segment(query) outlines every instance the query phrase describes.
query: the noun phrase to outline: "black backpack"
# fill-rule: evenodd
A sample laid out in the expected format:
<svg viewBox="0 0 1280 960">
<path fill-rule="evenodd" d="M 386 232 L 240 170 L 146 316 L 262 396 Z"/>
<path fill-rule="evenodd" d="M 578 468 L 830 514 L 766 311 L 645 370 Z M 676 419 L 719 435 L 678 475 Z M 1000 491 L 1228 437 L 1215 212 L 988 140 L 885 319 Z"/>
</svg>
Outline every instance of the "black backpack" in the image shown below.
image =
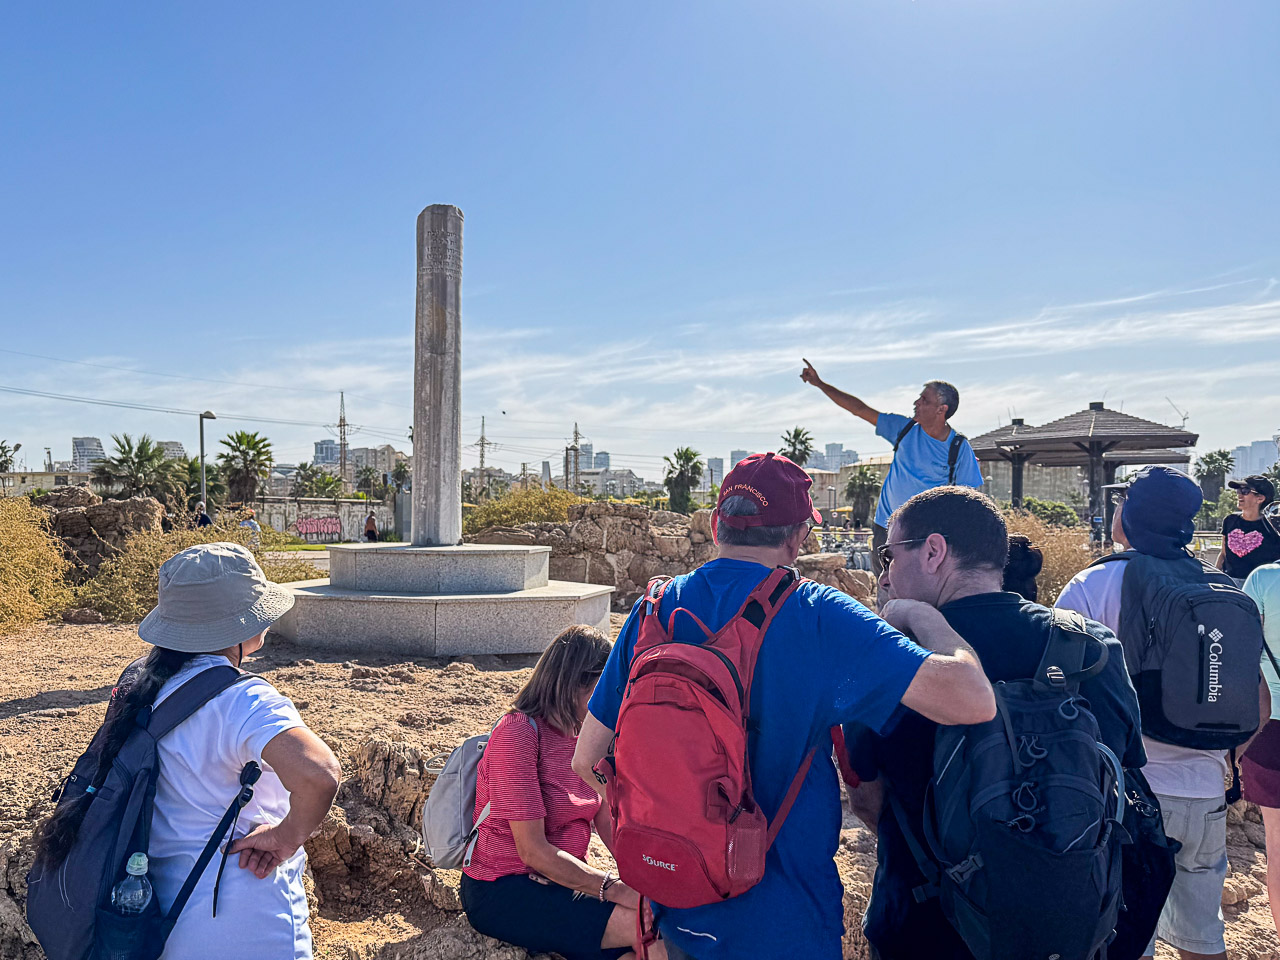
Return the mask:
<svg viewBox="0 0 1280 960">
<path fill-rule="evenodd" d="M 954 485 L 958 458 L 963 445 L 966 441 L 966 437 L 954 429 L 948 452 L 948 485 Z M 912 430 L 919 426 L 918 422 L 913 419 L 902 429 L 894 441 L 893 448 L 895 454 L 903 441 Z"/>
<path fill-rule="evenodd" d="M 221 842 L 233 828 L 241 809 L 253 798 L 252 786 L 261 774 L 257 763 L 250 761 L 241 772 L 240 791 L 205 846 L 166 916 L 161 915 L 155 894 L 142 914 L 121 917 L 110 905 L 111 890 L 123 877 L 130 854 L 147 851 L 159 765 L 157 742 L 215 696 L 235 684 L 254 677 L 229 665 L 203 669 L 153 709 L 144 709 L 102 783 L 92 783 L 102 742 L 101 728 L 56 796 L 59 807 L 91 793 L 92 799 L 72 847 L 60 865 L 48 871 L 38 858 L 27 878 L 27 920 L 49 960 L 96 960 L 100 957 L 154 960 L 161 954 L 172 928 Z M 137 661 L 122 676 L 119 691 L 140 671 Z M 228 854 L 223 853 L 219 879 Z"/>
<path fill-rule="evenodd" d="M 1123 825 L 1130 840 L 1122 848 L 1123 905 L 1117 919 L 1115 937 L 1108 946 L 1106 960 L 1138 960 L 1145 955 L 1174 880 L 1176 869 L 1175 855 L 1181 848 L 1180 842 L 1166 836 L 1159 802 L 1140 769 L 1125 769 L 1126 804 Z"/>
<path fill-rule="evenodd" d="M 1099 739 L 1098 721 L 1078 691 L 1080 682 L 1101 672 L 1109 657 L 1106 645 L 1088 633 L 1080 615 L 1056 610 L 1049 641 L 1033 678 L 994 683 L 998 715 L 984 724 L 939 727 L 935 736 L 934 771 L 925 799 L 924 833 L 932 858 L 917 839 L 900 803 L 889 793 L 889 803 L 927 883 L 913 891 L 918 902 L 938 895 L 943 913 L 977 960 L 1057 957 L 1061 960 L 1091 960 L 1112 936 L 1122 898 L 1121 845 L 1127 837 L 1121 825 L 1125 801 L 1124 774 L 1118 759 Z M 1086 668 L 1089 654 L 1097 658 Z"/>
<path fill-rule="evenodd" d="M 1247 741 L 1260 724 L 1258 693 L 1260 663 L 1265 645 L 1258 606 L 1226 574 L 1190 555 L 1168 560 L 1128 551 L 1100 558 L 1094 565 L 1125 561 L 1118 634 L 1139 701 L 1144 735 L 1175 745 L 1198 749 L 1231 749 Z"/>
</svg>

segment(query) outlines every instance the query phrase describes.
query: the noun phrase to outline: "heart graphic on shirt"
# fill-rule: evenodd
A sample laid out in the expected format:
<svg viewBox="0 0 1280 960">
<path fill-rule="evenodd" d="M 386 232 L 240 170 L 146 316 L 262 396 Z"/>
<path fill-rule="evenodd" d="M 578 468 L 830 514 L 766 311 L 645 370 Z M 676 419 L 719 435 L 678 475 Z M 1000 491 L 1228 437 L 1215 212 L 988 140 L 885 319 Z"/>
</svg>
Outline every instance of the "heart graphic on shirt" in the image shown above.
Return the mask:
<svg viewBox="0 0 1280 960">
<path fill-rule="evenodd" d="M 1243 557 L 1262 545 L 1264 538 L 1262 533 L 1258 531 L 1252 531 L 1246 532 L 1239 529 L 1233 529 L 1228 533 L 1227 543 L 1230 550 L 1238 557 Z"/>
</svg>

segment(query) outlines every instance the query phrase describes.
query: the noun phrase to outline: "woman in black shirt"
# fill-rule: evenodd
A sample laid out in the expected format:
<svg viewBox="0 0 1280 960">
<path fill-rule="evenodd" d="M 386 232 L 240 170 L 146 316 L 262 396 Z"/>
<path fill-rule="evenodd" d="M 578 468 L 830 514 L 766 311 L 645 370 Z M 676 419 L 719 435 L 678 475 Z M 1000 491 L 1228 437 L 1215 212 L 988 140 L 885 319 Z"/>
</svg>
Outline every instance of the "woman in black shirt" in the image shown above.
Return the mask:
<svg viewBox="0 0 1280 960">
<path fill-rule="evenodd" d="M 1239 481 L 1233 481 L 1228 485 L 1238 492 L 1240 513 L 1227 516 L 1223 522 L 1223 545 L 1216 566 L 1241 583 L 1257 566 L 1280 560 L 1280 533 L 1262 511 L 1275 500 L 1275 486 L 1268 477 L 1255 475 Z"/>
</svg>

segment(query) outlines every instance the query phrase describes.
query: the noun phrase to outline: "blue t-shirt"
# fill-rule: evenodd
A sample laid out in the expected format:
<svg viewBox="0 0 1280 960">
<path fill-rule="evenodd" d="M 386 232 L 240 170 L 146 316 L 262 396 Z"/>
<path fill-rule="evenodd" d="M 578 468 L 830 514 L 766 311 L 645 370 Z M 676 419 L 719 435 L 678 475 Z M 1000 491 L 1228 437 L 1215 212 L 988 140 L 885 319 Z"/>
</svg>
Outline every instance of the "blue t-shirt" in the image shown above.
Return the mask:
<svg viewBox="0 0 1280 960">
<path fill-rule="evenodd" d="M 936 440 L 918 426 L 908 432 L 899 446 L 881 490 L 874 521 L 879 526 L 886 527 L 893 512 L 910 498 L 923 491 L 948 484 L 949 474 L 949 453 L 954 430 L 942 441 Z M 981 488 L 983 480 L 978 461 L 968 441 L 963 440 L 958 451 L 955 469 L 955 484 Z M 880 413 L 876 425 L 877 435 L 893 443 L 912 419 L 899 414 Z"/>
<path fill-rule="evenodd" d="M 738 898 L 693 909 L 655 909 L 662 936 L 700 959 L 795 956 L 813 960 L 840 960 L 843 929 L 843 891 L 834 862 L 842 816 L 835 766 L 822 758 L 829 755 L 829 728 L 852 720 L 883 731 L 920 665 L 929 654 L 850 597 L 830 587 L 804 581 L 776 615 L 763 643 L 753 678 L 750 713 L 759 722 L 749 748 L 753 784 L 758 805 L 771 820 L 810 747 L 819 750 L 792 809 L 767 856 L 765 878 Z M 771 573 L 763 564 L 719 558 L 674 581 L 661 604 L 665 619 L 676 605 L 692 611 L 714 633 L 736 614 L 751 591 Z M 609 729 L 615 728 L 639 628 L 638 603 L 616 643 L 588 706 L 592 715 Z M 690 616 L 676 616 L 675 640 L 699 643 L 706 637 Z"/>
</svg>

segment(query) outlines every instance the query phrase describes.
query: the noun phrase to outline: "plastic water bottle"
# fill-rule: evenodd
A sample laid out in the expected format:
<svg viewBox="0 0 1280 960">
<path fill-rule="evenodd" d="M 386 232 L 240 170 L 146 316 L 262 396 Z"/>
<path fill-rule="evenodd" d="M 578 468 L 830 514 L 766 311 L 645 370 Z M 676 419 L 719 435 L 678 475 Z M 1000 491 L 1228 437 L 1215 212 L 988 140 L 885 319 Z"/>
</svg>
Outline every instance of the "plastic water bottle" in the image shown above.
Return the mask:
<svg viewBox="0 0 1280 960">
<path fill-rule="evenodd" d="M 115 911 L 122 916 L 129 916 L 141 914 L 149 904 L 153 896 L 153 888 L 147 877 L 148 863 L 147 854 L 138 852 L 130 856 L 126 869 L 127 876 L 116 884 L 111 893 L 111 902 Z"/>
</svg>

